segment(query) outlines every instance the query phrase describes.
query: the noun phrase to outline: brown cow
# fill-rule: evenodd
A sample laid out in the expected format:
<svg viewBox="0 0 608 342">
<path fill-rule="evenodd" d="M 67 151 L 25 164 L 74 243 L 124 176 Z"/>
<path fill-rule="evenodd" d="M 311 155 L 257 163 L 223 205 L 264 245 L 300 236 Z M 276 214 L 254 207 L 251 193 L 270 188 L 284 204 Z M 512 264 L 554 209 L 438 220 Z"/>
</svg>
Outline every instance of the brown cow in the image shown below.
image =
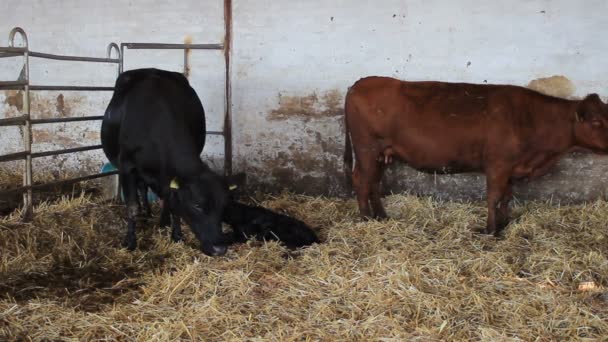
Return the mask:
<svg viewBox="0 0 608 342">
<path fill-rule="evenodd" d="M 518 179 L 532 179 L 547 173 L 563 154 L 579 149 L 600 153 L 608 153 L 608 106 L 602 102 L 597 94 L 590 94 L 582 100 L 569 100 L 548 96 L 519 86 L 432 82 L 410 82 L 384 77 L 369 77 L 358 80 L 348 91 L 345 102 L 345 124 L 346 130 L 344 163 L 346 179 L 355 187 L 360 213 L 363 217 L 385 218 L 386 214 L 380 200 L 380 183 L 384 167 L 394 158 L 402 161 L 419 171 L 437 173 L 484 172 L 487 178 L 488 218 L 485 233 L 498 235 L 508 223 L 508 205 L 512 197 L 511 182 Z M 355 167 L 352 171 L 352 148 L 355 152 Z"/>
</svg>

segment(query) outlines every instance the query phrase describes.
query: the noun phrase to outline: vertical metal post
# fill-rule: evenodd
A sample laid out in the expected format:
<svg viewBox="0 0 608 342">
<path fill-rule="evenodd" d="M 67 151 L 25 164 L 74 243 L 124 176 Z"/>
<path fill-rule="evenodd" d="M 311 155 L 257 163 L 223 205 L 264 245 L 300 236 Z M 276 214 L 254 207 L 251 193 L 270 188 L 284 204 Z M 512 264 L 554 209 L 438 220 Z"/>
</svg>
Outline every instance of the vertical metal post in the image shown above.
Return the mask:
<svg viewBox="0 0 608 342">
<path fill-rule="evenodd" d="M 118 74 L 120 75 L 124 70 L 124 45 L 121 43 L 119 54 L 119 59 L 120 59 L 119 63 L 119 67 Z"/>
<path fill-rule="evenodd" d="M 30 79 L 29 74 L 29 50 L 27 36 L 24 30 L 19 27 L 14 27 L 9 34 L 9 47 L 14 47 L 14 38 L 16 33 L 20 33 L 25 49 L 24 53 L 23 80 L 25 83 L 23 94 L 23 114 L 25 121 L 23 131 L 23 136 L 24 148 L 27 153 L 25 160 L 25 165 L 23 177 L 23 185 L 29 188 L 23 193 L 24 201 L 24 209 L 22 215 L 22 220 L 27 221 L 31 220 L 33 216 L 33 196 L 31 187 L 33 183 L 32 164 L 31 150 L 32 148 L 32 129 L 30 113 L 30 88 L 29 83 Z"/>
<path fill-rule="evenodd" d="M 122 72 L 123 62 L 123 58 L 122 47 L 120 47 L 115 43 L 110 43 L 107 48 L 107 58 L 111 58 L 113 48 L 116 52 L 119 62 L 117 68 L 117 79 Z M 114 191 L 112 195 L 114 200 L 120 200 L 121 188 L 119 179 L 119 175 L 114 175 L 110 177 L 112 177 L 115 183 L 113 187 Z M 116 169 L 119 166 L 115 165 Z"/>
<path fill-rule="evenodd" d="M 224 167 L 226 175 L 232 175 L 232 119 L 231 96 L 231 79 L 230 60 L 232 36 L 232 0 L 224 0 L 224 12 L 225 34 L 224 46 L 225 68 L 225 98 L 226 100 L 225 105 L 224 128 L 224 142 L 225 160 Z"/>
<path fill-rule="evenodd" d="M 184 51 L 184 69 L 183 73 L 186 78 L 188 78 L 190 73 L 189 58 L 190 49 L 189 48 L 185 48 Z"/>
<path fill-rule="evenodd" d="M 29 74 L 29 48 L 24 52 L 25 70 L 25 79 L 26 83 L 23 95 L 24 95 L 23 102 L 23 109 L 25 117 L 25 125 L 24 134 L 25 150 L 29 152 L 26 157 L 25 164 L 26 171 L 25 176 L 24 185 L 30 187 L 24 194 L 25 210 L 23 214 L 23 220 L 28 221 L 32 219 L 33 215 L 33 195 L 31 186 L 33 185 L 32 158 L 31 155 L 33 138 L 32 135 L 32 129 L 30 107 L 30 89 L 29 85 L 30 81 Z"/>
</svg>

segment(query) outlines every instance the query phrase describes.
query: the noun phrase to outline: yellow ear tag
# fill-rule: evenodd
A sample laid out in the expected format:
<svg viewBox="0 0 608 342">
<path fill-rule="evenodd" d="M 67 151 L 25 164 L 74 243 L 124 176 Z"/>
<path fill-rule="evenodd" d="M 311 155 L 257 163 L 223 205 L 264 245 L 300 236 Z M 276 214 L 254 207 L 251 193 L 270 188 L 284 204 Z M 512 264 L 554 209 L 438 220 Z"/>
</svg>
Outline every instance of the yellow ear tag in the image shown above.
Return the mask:
<svg viewBox="0 0 608 342">
<path fill-rule="evenodd" d="M 170 188 L 173 189 L 179 189 L 179 185 L 176 179 L 173 179 L 170 184 Z"/>
<path fill-rule="evenodd" d="M 239 186 L 232 184 L 234 185 L 230 185 L 229 188 L 229 190 L 233 190 L 237 188 Z"/>
</svg>

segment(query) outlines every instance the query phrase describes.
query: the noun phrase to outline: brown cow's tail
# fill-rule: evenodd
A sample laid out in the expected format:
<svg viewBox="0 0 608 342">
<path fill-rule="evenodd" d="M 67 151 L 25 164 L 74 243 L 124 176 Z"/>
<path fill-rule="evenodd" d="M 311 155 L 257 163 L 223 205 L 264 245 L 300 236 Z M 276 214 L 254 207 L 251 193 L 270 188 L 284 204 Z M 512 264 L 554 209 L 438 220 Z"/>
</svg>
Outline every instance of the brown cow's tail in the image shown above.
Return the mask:
<svg viewBox="0 0 608 342">
<path fill-rule="evenodd" d="M 345 104 L 345 115 L 344 119 L 345 135 L 345 148 L 343 158 L 343 167 L 346 184 L 347 190 L 349 192 L 351 192 L 353 188 L 352 176 L 353 162 L 352 144 L 351 143 L 350 133 L 347 120 L 348 110 L 348 92 L 347 94 Z"/>
</svg>

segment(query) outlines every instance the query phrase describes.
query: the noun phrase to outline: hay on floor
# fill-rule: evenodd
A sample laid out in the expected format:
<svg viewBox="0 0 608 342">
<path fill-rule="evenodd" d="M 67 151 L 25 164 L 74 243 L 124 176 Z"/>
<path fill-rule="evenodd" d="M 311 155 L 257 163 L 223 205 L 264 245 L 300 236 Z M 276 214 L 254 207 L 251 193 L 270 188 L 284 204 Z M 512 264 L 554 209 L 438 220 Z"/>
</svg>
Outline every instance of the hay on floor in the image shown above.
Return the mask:
<svg viewBox="0 0 608 342">
<path fill-rule="evenodd" d="M 185 244 L 171 244 L 167 231 L 157 228 L 157 217 L 138 230 L 139 248 L 132 254 L 119 247 L 125 232 L 122 205 L 96 203 L 86 196 L 39 206 L 34 223 L 18 223 L 18 213 L 0 220 L 0 339 L 157 340 L 191 339 L 230 340 L 377 340 L 390 339 L 427 341 L 452 340 L 582 340 L 608 337 L 608 203 L 601 201 L 579 206 L 561 206 L 530 202 L 513 208 L 513 221 L 502 240 L 473 233 L 474 228 L 483 227 L 486 214 L 484 203 L 464 204 L 396 194 L 384 200 L 391 219 L 383 222 L 360 222 L 354 200 L 286 195 L 262 198 L 261 205 L 295 216 L 315 227 L 324 243 L 292 252 L 273 242 L 251 242 L 231 247 L 226 257 L 210 258 L 197 251 L 198 244 L 186 228 Z"/>
</svg>

